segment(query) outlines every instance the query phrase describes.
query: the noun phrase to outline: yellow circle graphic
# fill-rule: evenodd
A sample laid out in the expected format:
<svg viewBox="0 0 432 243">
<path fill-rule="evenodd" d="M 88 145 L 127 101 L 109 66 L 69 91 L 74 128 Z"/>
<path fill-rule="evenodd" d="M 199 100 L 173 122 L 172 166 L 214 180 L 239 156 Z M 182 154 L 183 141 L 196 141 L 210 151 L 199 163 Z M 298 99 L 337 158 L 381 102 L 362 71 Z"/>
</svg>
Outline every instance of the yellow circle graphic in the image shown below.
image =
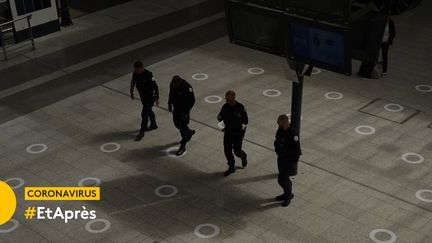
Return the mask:
<svg viewBox="0 0 432 243">
<path fill-rule="evenodd" d="M 6 223 L 11 219 L 15 212 L 16 208 L 16 197 L 14 192 L 10 186 L 6 183 L 2 181 L 0 181 L 0 225 L 2 225 Z"/>
</svg>

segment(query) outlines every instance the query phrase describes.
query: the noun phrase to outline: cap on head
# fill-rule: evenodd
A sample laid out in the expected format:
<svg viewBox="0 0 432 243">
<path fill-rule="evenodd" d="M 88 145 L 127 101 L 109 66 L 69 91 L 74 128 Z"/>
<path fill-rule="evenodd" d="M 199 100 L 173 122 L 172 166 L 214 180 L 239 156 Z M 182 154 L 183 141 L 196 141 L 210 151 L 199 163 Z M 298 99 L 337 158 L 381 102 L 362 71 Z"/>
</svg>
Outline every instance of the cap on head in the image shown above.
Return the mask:
<svg viewBox="0 0 432 243">
<path fill-rule="evenodd" d="M 227 91 L 225 95 L 226 101 L 229 104 L 235 104 L 236 94 L 234 91 L 230 90 L 228 91 Z"/>
<path fill-rule="evenodd" d="M 143 63 L 140 61 L 136 61 L 134 64 L 134 68 L 139 69 L 139 68 L 143 68 Z"/>
<path fill-rule="evenodd" d="M 178 88 L 184 81 L 180 76 L 176 75 L 174 76 L 173 76 L 172 80 L 172 84 L 174 88 Z"/>
<path fill-rule="evenodd" d="M 277 120 L 278 125 L 281 127 L 282 127 L 286 128 L 290 126 L 290 122 L 288 116 L 284 114 L 283 114 L 279 116 Z"/>
</svg>

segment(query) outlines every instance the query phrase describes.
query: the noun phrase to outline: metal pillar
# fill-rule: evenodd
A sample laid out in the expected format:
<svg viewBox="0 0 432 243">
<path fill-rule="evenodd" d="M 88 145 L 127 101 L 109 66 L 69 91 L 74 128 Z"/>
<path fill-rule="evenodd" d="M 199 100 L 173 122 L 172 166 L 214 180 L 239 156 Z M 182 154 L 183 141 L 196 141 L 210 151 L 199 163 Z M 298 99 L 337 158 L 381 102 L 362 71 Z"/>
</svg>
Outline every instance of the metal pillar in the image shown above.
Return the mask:
<svg viewBox="0 0 432 243">
<path fill-rule="evenodd" d="M 300 136 L 301 118 L 302 105 L 303 87 L 304 75 L 303 70 L 296 69 L 297 82 L 293 82 L 292 87 L 292 92 L 291 113 L 291 125 L 295 130 L 298 136 Z"/>
</svg>

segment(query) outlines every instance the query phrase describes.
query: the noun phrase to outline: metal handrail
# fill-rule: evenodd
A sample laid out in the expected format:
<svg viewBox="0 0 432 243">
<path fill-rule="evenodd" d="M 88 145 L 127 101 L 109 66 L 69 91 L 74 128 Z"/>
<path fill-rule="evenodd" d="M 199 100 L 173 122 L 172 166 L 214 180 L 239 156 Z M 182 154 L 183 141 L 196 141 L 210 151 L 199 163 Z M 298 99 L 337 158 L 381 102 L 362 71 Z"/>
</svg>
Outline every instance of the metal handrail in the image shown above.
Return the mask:
<svg viewBox="0 0 432 243">
<path fill-rule="evenodd" d="M 34 42 L 33 31 L 30 21 L 32 15 L 28 15 L 28 16 L 23 17 L 10 21 L 0 24 L 0 43 L 2 46 L 4 57 L 4 61 L 8 60 L 7 59 L 6 44 L 3 35 L 3 26 L 9 25 L 22 20 L 26 19 L 27 21 L 28 28 L 29 32 L 29 39 L 31 42 L 32 46 L 32 50 L 35 50 L 35 46 Z"/>
</svg>

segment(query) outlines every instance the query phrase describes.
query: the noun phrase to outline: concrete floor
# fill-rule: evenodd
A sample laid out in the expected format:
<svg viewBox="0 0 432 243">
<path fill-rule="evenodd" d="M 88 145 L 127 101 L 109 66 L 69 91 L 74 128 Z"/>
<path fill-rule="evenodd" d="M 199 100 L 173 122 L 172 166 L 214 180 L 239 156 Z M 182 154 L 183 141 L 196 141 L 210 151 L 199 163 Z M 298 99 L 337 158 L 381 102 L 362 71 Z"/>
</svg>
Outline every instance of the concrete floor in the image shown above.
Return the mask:
<svg viewBox="0 0 432 243">
<path fill-rule="evenodd" d="M 126 44 L 93 44 L 95 55 L 87 58 L 84 53 L 75 53 L 67 49 L 91 45 L 92 39 L 111 35 L 114 39 L 129 27 L 123 24 L 128 14 L 119 15 L 112 29 L 88 39 L 79 39 L 91 23 L 97 29 L 101 14 L 114 15 L 132 5 L 149 4 L 132 1 L 123 5 L 85 16 L 70 29 L 38 40 L 39 50 L 35 53 L 21 53 L 9 62 L 0 64 L 1 96 L 0 178 L 16 188 L 18 208 L 12 221 L 0 227 L 0 241 L 11 242 L 307 242 L 384 242 L 432 243 L 432 83 L 431 79 L 432 21 L 427 10 L 432 4 L 424 1 L 422 8 L 396 18 L 397 38 L 392 49 L 388 76 L 379 80 L 367 80 L 354 76 L 348 77 L 317 69 L 316 74 L 305 80 L 301 141 L 303 153 L 299 167 L 299 175 L 294 178 L 294 198 L 289 207 L 283 208 L 271 199 L 282 192 L 276 182 L 276 157 L 272 147 L 278 115 L 289 113 L 292 75 L 284 59 L 230 44 L 222 29 L 217 5 L 207 8 L 208 16 L 199 16 L 179 26 L 156 25 L 167 30 Z M 243 149 L 249 154 L 249 165 L 227 178 L 221 176 L 226 167 L 222 144 L 223 134 L 218 126 L 216 116 L 223 103 L 207 103 L 218 99 L 208 96 L 223 96 L 228 89 L 234 89 L 248 111 L 250 120 Z M 158 80 L 161 96 L 161 107 L 155 108 L 159 129 L 146 134 L 142 141 L 134 143 L 133 138 L 139 128 L 141 103 L 128 98 L 131 64 L 139 56 Z M 173 157 L 167 150 L 178 145 L 179 135 L 166 108 L 170 80 L 175 73 L 187 79 L 194 88 L 197 101 L 192 113 L 191 127 L 197 131 L 183 157 Z M 23 186 L 64 186 L 91 185 L 100 181 L 102 200 L 93 202 L 32 202 L 23 200 Z M 30 206 L 42 206 L 96 210 L 98 221 L 73 220 L 66 224 L 60 220 L 24 220 L 24 210 Z M 158 2 L 160 16 L 176 12 L 166 0 Z M 45 71 L 11 72 L 35 63 L 45 67 Z M 154 17 L 136 15 L 135 24 L 145 23 Z M 194 79 L 194 74 L 205 74 L 209 77 L 203 80 Z M 183 7 L 195 6 L 201 1 L 189 1 Z M 54 49 L 49 49 L 49 43 L 58 43 Z M 10 80 L 21 80 L 15 85 L 10 85 Z M 277 94 L 270 98 L 262 93 Z M 262 74 L 250 74 L 263 69 Z M 11 233 L 2 232 L 15 227 Z M 103 153 L 103 149 L 116 151 Z M 214 35 L 206 34 L 209 28 Z"/>
</svg>

